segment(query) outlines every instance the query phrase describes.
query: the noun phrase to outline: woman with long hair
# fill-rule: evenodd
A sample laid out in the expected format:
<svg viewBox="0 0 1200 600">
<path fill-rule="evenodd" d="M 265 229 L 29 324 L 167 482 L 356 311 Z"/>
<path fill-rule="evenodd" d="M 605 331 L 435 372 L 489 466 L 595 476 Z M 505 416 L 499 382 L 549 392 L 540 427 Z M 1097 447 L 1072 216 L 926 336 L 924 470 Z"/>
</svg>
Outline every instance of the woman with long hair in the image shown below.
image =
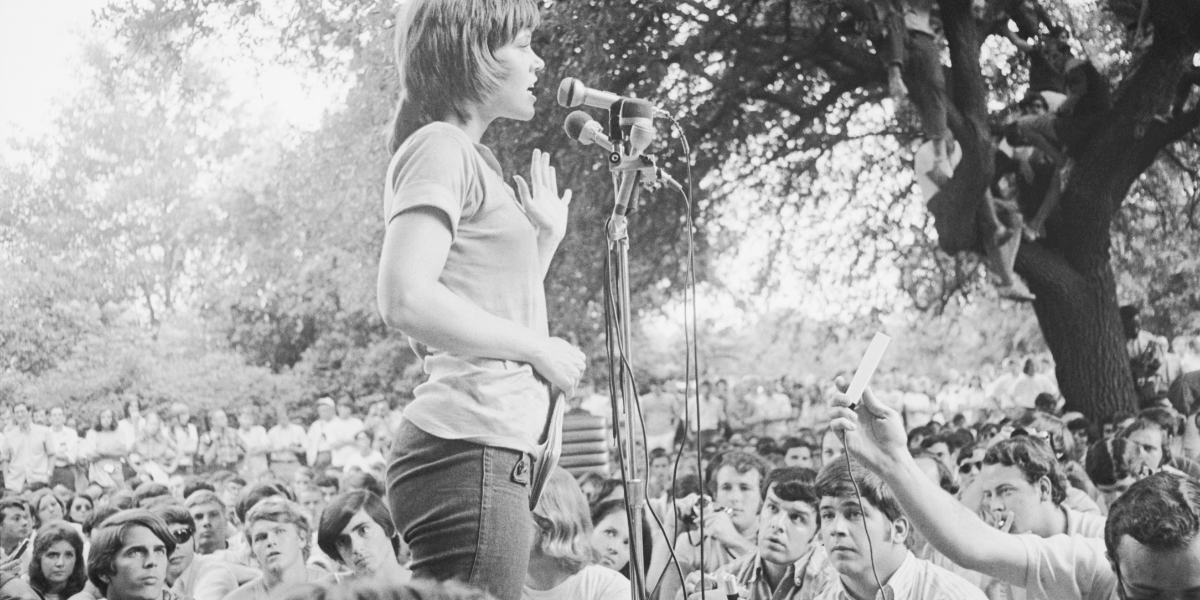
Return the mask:
<svg viewBox="0 0 1200 600">
<path fill-rule="evenodd" d="M 540 18 L 534 0 L 411 0 L 402 5 L 397 19 L 395 52 L 401 88 L 390 147 L 393 153 L 385 182 L 384 215 L 386 226 L 378 280 L 378 303 L 386 323 L 408 335 L 429 379 L 416 388 L 393 446 L 388 482 L 392 514 L 412 549 L 414 577 L 442 580 L 456 578 L 489 591 L 502 600 L 516 600 L 521 597 L 533 528 L 530 522 L 531 472 L 552 421 L 551 388 L 570 394 L 583 372 L 584 354 L 565 340 L 549 335 L 543 281 L 566 227 L 570 191 L 560 195 L 548 154 L 534 150 L 530 181 L 515 176 L 516 192 L 507 184 L 498 161 L 480 139 L 495 119 L 529 120 L 534 116 L 536 74 L 544 65 L 530 44 Z"/>
<path fill-rule="evenodd" d="M 26 575 L 6 582 L 0 590 L 0 597 L 24 600 L 65 600 L 82 591 L 87 583 L 86 563 L 84 557 L 84 542 L 80 533 L 69 523 L 62 521 L 52 521 L 40 526 L 33 544 L 31 558 Z"/>
<path fill-rule="evenodd" d="M 535 525 L 535 538 L 531 551 L 524 595 L 525 600 L 549 600 L 563 598 L 578 600 L 595 600 L 617 598 L 628 598 L 631 592 L 629 580 L 615 570 L 595 564 L 597 556 L 592 537 L 593 531 L 591 510 L 576 480 L 563 468 L 556 468 L 548 479 L 540 501 L 533 513 Z"/>
<path fill-rule="evenodd" d="M 88 476 L 89 481 L 109 490 L 120 487 L 124 482 L 124 460 L 129 450 L 118 428 L 115 413 L 112 408 L 103 408 L 97 415 L 94 425 L 87 433 L 85 440 L 88 455 L 91 459 Z"/>
<path fill-rule="evenodd" d="M 178 465 L 179 455 L 176 445 L 164 426 L 157 411 L 151 411 L 146 414 L 138 431 L 138 439 L 135 445 L 135 451 L 142 461 L 138 470 L 146 479 L 166 484 L 169 479 L 169 475 L 175 471 Z"/>
</svg>

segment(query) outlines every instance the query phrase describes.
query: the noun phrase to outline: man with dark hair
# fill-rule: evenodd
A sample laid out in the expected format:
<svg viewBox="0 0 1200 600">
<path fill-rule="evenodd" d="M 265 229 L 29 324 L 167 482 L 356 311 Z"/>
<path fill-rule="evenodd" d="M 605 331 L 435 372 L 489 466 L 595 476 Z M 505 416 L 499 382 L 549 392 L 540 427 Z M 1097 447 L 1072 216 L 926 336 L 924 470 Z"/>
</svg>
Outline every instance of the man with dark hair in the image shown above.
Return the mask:
<svg viewBox="0 0 1200 600">
<path fill-rule="evenodd" d="M 953 435 L 951 431 L 943 431 L 932 436 L 925 438 L 921 444 L 921 448 L 940 462 L 953 474 L 957 472 L 956 460 L 958 452 L 961 448 L 958 438 Z"/>
<path fill-rule="evenodd" d="M 814 456 L 816 452 L 811 444 L 797 437 L 790 437 L 785 440 L 783 444 L 784 460 L 784 465 L 788 467 L 796 467 L 816 470 Z"/>
<path fill-rule="evenodd" d="M 152 509 L 153 513 L 163 519 L 176 544 L 175 551 L 170 555 L 165 580 L 170 589 L 184 598 L 195 600 L 220 600 L 238 587 L 239 582 L 232 565 L 214 556 L 196 555 L 195 522 L 185 507 L 175 504 L 159 504 Z"/>
<path fill-rule="evenodd" d="M 169 559 L 176 546 L 174 539 L 163 520 L 149 511 L 135 509 L 118 512 L 92 531 L 88 567 L 89 580 L 107 600 L 163 600 Z"/>
<path fill-rule="evenodd" d="M 1130 466 L 1134 473 L 1153 472 L 1165 467 L 1170 467 L 1193 478 L 1200 478 L 1200 463 L 1182 456 L 1173 456 L 1172 447 L 1182 430 L 1183 421 L 1178 414 L 1169 409 L 1161 408 L 1151 408 L 1140 411 L 1135 419 L 1120 435 L 1129 441 L 1129 458 Z"/>
<path fill-rule="evenodd" d="M 718 595 L 713 591 L 724 574 L 732 575 L 741 591 L 742 600 L 789 600 L 809 596 L 822 581 L 819 569 L 824 554 L 816 537 L 820 526 L 817 507 L 818 501 L 813 488 L 814 471 L 797 467 L 782 467 L 774 470 L 764 483 L 764 501 L 758 516 L 758 537 L 756 550 L 720 568 L 713 574 L 704 574 L 705 596 L 710 598 Z M 689 587 L 694 588 L 702 573 L 696 571 L 689 579 Z M 703 594 L 694 590 L 688 600 L 699 600 Z"/>
<path fill-rule="evenodd" d="M 761 485 L 771 471 L 769 463 L 756 455 L 734 450 L 720 455 L 709 467 L 710 476 L 706 487 L 712 501 L 690 496 L 678 502 L 683 507 L 695 506 L 703 527 L 703 539 L 699 528 L 681 533 L 675 543 L 675 554 L 684 577 L 697 570 L 709 573 L 756 550 L 757 518 L 762 501 Z M 655 561 L 650 568 L 654 573 L 664 568 L 660 597 L 673 599 L 682 584 L 676 571 Z M 701 564 L 701 545 L 703 545 L 703 564 Z"/>
<path fill-rule="evenodd" d="M 1076 535 L 1057 535 L 1046 539 L 1033 535 L 1009 535 L 988 526 L 967 508 L 926 480 L 914 466 L 905 448 L 904 428 L 899 413 L 881 404 L 868 389 L 858 404 L 842 393 L 832 397 L 833 427 L 846 433 L 852 455 L 894 489 L 899 503 L 932 545 L 957 564 L 1025 589 L 1030 598 L 1104 600 L 1120 597 L 1154 598 L 1183 598 L 1200 586 L 1200 543 L 1195 535 L 1200 527 L 1200 482 L 1161 471 L 1133 484 L 1111 507 L 1103 541 Z"/>
<path fill-rule="evenodd" d="M 320 489 L 324 497 L 325 504 L 329 502 L 340 493 L 340 484 L 337 478 L 329 475 L 320 475 L 315 481 L 315 486 Z"/>
<path fill-rule="evenodd" d="M 982 591 L 957 575 L 913 555 L 909 548 L 912 533 L 909 521 L 891 491 L 877 475 L 860 468 L 851 468 L 844 459 L 825 466 L 817 477 L 815 488 L 819 503 L 822 536 L 829 563 L 839 575 L 817 596 L 817 600 L 839 600 L 845 597 L 860 598 L 903 598 L 913 600 L 984 600 Z"/>
<path fill-rule="evenodd" d="M 403 583 L 411 579 L 411 572 L 400 565 L 397 557 L 400 545 L 399 535 L 395 528 L 388 508 L 378 496 L 363 490 L 358 490 L 338 496 L 328 505 L 323 513 L 318 530 L 317 544 L 324 553 L 351 570 L 356 578 L 383 577 L 394 583 Z M 335 582 L 340 579 L 334 575 Z"/>
<path fill-rule="evenodd" d="M 134 492 L 134 498 L 135 506 L 139 508 L 147 508 L 160 498 L 170 498 L 171 494 L 170 490 L 166 485 L 152 481 L 148 481 L 138 485 Z"/>
<path fill-rule="evenodd" d="M 11 556 L 18 545 L 31 537 L 32 529 L 32 518 L 30 506 L 25 499 L 18 497 L 0 498 L 0 547 L 4 552 L 6 556 Z M 24 573 L 29 562 L 32 552 L 26 552 L 23 557 L 21 569 Z"/>
</svg>

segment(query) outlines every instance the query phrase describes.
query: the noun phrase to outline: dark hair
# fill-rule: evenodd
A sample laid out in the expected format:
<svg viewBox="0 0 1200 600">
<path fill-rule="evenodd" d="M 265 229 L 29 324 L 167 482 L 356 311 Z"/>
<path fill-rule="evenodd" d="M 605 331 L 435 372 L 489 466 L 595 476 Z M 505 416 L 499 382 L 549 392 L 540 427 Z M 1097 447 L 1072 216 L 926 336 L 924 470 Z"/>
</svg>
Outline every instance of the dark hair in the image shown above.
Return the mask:
<svg viewBox="0 0 1200 600">
<path fill-rule="evenodd" d="M 314 483 L 316 487 L 333 487 L 336 491 L 340 490 L 340 484 L 337 478 L 329 475 L 323 475 L 318 477 Z"/>
<path fill-rule="evenodd" d="M 816 493 L 814 485 L 818 474 L 811 469 L 800 467 L 780 467 L 773 469 L 764 481 L 760 491 L 764 502 L 769 490 L 781 500 L 789 502 L 798 501 L 808 504 L 818 513 L 820 497 Z"/>
<path fill-rule="evenodd" d="M 591 507 L 591 518 L 592 526 L 596 527 L 603 519 L 612 514 L 619 512 L 623 513 L 627 510 L 625 498 L 601 501 Z M 643 568 L 648 568 L 653 548 L 653 538 L 648 519 L 642 519 Z M 628 562 L 619 572 L 628 577 L 629 567 Z"/>
<path fill-rule="evenodd" d="M 104 520 L 99 526 L 93 529 L 91 536 L 91 544 L 87 567 L 89 579 L 99 590 L 102 594 L 107 594 L 108 586 L 106 579 L 115 575 L 115 560 L 124 546 L 123 536 L 130 530 L 136 527 L 148 528 L 164 544 L 168 556 L 175 551 L 176 544 L 163 519 L 148 510 L 142 509 L 122 510 Z"/>
<path fill-rule="evenodd" d="M 1089 447 L 1086 458 L 1085 468 L 1088 477 L 1096 486 L 1110 486 L 1132 475 L 1126 457 L 1127 446 L 1129 442 L 1123 438 L 1114 438 L 1099 441 Z"/>
<path fill-rule="evenodd" d="M 1046 392 L 1040 392 L 1034 399 L 1035 408 L 1044 412 L 1052 414 L 1057 406 L 1057 399 L 1054 394 Z"/>
<path fill-rule="evenodd" d="M 983 465 L 998 465 L 1018 468 L 1030 484 L 1036 485 L 1044 476 L 1051 485 L 1051 499 L 1055 505 L 1061 504 L 1065 498 L 1068 482 L 1058 462 L 1045 441 L 1031 436 L 1019 436 L 1002 441 L 988 450 L 983 459 Z"/>
<path fill-rule="evenodd" d="M 159 497 L 171 495 L 169 488 L 165 485 L 157 482 L 150 481 L 140 484 L 134 491 L 134 502 L 136 506 L 142 507 L 142 503 L 147 500 Z"/>
<path fill-rule="evenodd" d="M 1179 436 L 1183 435 L 1186 424 L 1186 419 L 1174 410 L 1157 406 L 1144 409 L 1139 412 L 1136 420 L 1144 420 L 1153 422 L 1157 424 L 1167 433 L 1174 436 Z"/>
<path fill-rule="evenodd" d="M 25 511 L 28 515 L 32 517 L 32 512 L 29 502 L 20 497 L 7 497 L 0 500 L 0 526 L 4 523 L 6 517 L 5 510 L 13 508 L 19 508 Z"/>
<path fill-rule="evenodd" d="M 337 548 L 338 539 L 350 521 L 360 510 L 365 512 L 372 520 L 380 526 L 391 541 L 394 553 L 399 553 L 399 539 L 389 509 L 377 495 L 365 490 L 355 490 L 335 497 L 323 510 L 318 528 L 317 543 L 319 548 L 328 556 L 339 562 L 346 563 Z"/>
<path fill-rule="evenodd" d="M 386 493 L 381 483 L 372 474 L 361 472 L 354 472 L 347 475 L 344 480 L 344 486 L 346 491 L 357 490 L 366 490 L 371 492 L 382 498 Z"/>
<path fill-rule="evenodd" d="M 1061 418 L 1043 412 L 1030 411 L 1016 421 L 1013 426 L 1018 429 L 1025 429 L 1026 433 L 1044 439 L 1048 444 L 1055 458 L 1061 461 L 1066 460 L 1075 455 L 1075 440 Z M 1020 432 L 1014 432 L 1014 437 L 1020 437 Z M 1032 429 L 1035 433 L 1028 431 Z"/>
<path fill-rule="evenodd" d="M 703 490 L 699 476 L 694 473 L 688 473 L 678 477 L 673 480 L 671 489 L 669 491 L 671 498 L 680 498 L 685 497 L 690 494 L 701 494 Z"/>
<path fill-rule="evenodd" d="M 63 588 L 57 595 L 61 598 L 68 598 L 82 591 L 88 579 L 84 554 L 84 539 L 67 521 L 51 521 L 39 528 L 33 544 L 31 559 L 28 569 L 29 584 L 42 595 L 52 592 L 51 586 L 43 571 L 41 558 L 56 542 L 67 541 L 75 552 L 75 564 Z"/>
<path fill-rule="evenodd" d="M 258 503 L 264 499 L 275 496 L 279 496 L 291 501 L 295 500 L 290 490 L 281 483 L 271 482 L 261 482 L 243 490 L 234 508 L 235 514 L 239 522 L 245 523 L 246 514 Z"/>
<path fill-rule="evenodd" d="M 1183 477 L 1166 472 L 1157 472 L 1135 483 L 1111 505 L 1106 524 L 1104 537 L 1108 555 L 1116 567 L 1119 576 L 1119 559 L 1118 548 L 1123 537 L 1127 535 L 1153 552 L 1159 552 L 1183 548 L 1191 543 L 1200 529 L 1200 483 L 1188 477 Z"/>
<path fill-rule="evenodd" d="M 95 509 L 92 516 L 87 523 L 83 523 L 83 534 L 90 537 L 92 530 L 105 520 L 121 511 L 122 510 L 107 504 Z"/>
<path fill-rule="evenodd" d="M 195 520 L 187 509 L 178 503 L 173 502 L 158 504 L 149 510 L 159 516 L 168 525 L 186 525 L 190 531 L 194 533 L 196 530 Z"/>
<path fill-rule="evenodd" d="M 215 487 L 209 482 L 199 479 L 193 479 L 186 484 L 183 490 L 183 498 L 185 499 L 189 497 L 194 493 L 201 490 L 205 490 L 216 493 Z"/>
<path fill-rule="evenodd" d="M 410 135 L 426 124 L 452 116 L 467 120 L 467 103 L 482 101 L 485 92 L 494 87 L 500 68 L 494 56 L 495 51 L 512 41 L 522 29 L 535 29 L 541 19 L 536 4 L 530 0 L 457 0 L 452 1 L 412 1 L 402 4 L 396 19 L 394 57 L 400 76 L 400 97 L 395 114 L 389 146 L 393 154 Z"/>
<path fill-rule="evenodd" d="M 771 470 L 771 465 L 758 455 L 736 450 L 730 450 L 719 455 L 709 464 L 706 488 L 711 495 L 715 496 L 717 491 L 717 475 L 721 468 L 728 466 L 732 467 L 738 474 L 744 474 L 754 470 L 760 474 L 760 483 L 767 478 Z"/>
<path fill-rule="evenodd" d="M 93 430 L 100 432 L 107 431 L 116 431 L 118 419 L 115 411 L 111 408 L 106 407 L 100 409 L 96 414 L 93 426 Z M 106 430 L 102 425 L 102 415 L 106 410 L 112 413 L 111 425 Z"/>
<path fill-rule="evenodd" d="M 808 448 L 813 451 L 813 445 L 808 441 L 799 437 L 788 437 L 782 443 L 781 448 L 785 454 L 789 450 L 793 448 L 800 447 Z"/>
<path fill-rule="evenodd" d="M 863 501 L 870 504 L 878 510 L 890 521 L 894 521 L 903 516 L 903 512 L 893 493 L 877 475 L 860 467 L 856 463 L 852 469 L 848 467 L 845 460 L 838 460 L 824 466 L 818 475 L 814 485 L 818 498 L 831 497 L 855 497 L 855 481 Z"/>
<path fill-rule="evenodd" d="M 68 509 L 64 516 L 65 521 L 72 522 L 70 515 L 70 508 L 74 506 L 75 501 L 81 499 L 86 500 L 92 510 L 95 511 L 95 500 L 86 494 L 77 494 L 72 497 L 68 504 Z M 78 523 L 80 526 L 85 525 L 85 523 Z"/>
<path fill-rule="evenodd" d="M 483 590 L 471 587 L 457 581 L 436 582 L 431 580 L 415 580 L 398 585 L 378 580 L 352 580 L 349 584 L 327 585 L 310 583 L 290 588 L 285 595 L 278 596 L 282 600 L 496 600 L 493 596 Z"/>
</svg>

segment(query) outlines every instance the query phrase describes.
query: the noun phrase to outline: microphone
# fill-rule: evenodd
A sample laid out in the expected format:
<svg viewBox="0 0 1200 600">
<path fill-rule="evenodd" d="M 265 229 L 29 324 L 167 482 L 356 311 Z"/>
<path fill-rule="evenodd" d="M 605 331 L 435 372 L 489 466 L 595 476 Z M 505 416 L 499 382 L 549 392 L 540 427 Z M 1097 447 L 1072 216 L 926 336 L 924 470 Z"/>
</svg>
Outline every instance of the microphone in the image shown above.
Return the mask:
<svg viewBox="0 0 1200 600">
<path fill-rule="evenodd" d="M 613 145 L 609 139 L 601 130 L 601 125 L 585 112 L 581 111 L 574 111 L 568 115 L 564 125 L 564 130 L 568 136 L 584 145 L 596 144 L 609 152 L 613 152 Z"/>
<path fill-rule="evenodd" d="M 569 77 L 563 79 L 558 89 L 557 98 L 559 104 L 564 107 L 571 108 L 586 106 L 608 110 L 617 102 L 627 98 L 608 92 L 590 88 L 578 79 Z M 666 112 L 645 101 L 636 100 L 640 103 L 645 103 L 648 107 L 650 118 L 667 116 Z"/>
</svg>

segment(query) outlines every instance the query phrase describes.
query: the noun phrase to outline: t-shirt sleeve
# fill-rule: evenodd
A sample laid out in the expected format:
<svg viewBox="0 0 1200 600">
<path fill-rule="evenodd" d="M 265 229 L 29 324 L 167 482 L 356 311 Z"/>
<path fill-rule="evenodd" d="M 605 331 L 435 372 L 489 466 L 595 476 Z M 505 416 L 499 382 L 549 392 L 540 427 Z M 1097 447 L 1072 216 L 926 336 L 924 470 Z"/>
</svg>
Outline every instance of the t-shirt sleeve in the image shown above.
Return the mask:
<svg viewBox="0 0 1200 600">
<path fill-rule="evenodd" d="M 417 131 L 410 143 L 402 147 L 389 170 L 388 190 L 385 203 L 385 224 L 407 210 L 426 207 L 432 208 L 446 215 L 453 236 L 457 236 L 458 226 L 461 220 L 468 218 L 478 209 L 482 199 L 478 186 L 473 184 L 471 153 L 475 150 L 466 142 L 453 135 L 433 129 Z"/>
<path fill-rule="evenodd" d="M 630 600 L 632 592 L 629 580 L 617 572 L 603 567 L 593 567 L 591 575 L 592 591 L 586 594 L 586 600 Z"/>
<path fill-rule="evenodd" d="M 1074 536 L 1060 535 L 1044 538 L 1029 534 L 1017 536 L 1025 546 L 1027 559 L 1027 570 L 1025 586 L 1028 600 L 1055 600 L 1070 599 L 1093 600 L 1115 600 L 1116 578 L 1105 555 L 1104 540 Z"/>
</svg>

